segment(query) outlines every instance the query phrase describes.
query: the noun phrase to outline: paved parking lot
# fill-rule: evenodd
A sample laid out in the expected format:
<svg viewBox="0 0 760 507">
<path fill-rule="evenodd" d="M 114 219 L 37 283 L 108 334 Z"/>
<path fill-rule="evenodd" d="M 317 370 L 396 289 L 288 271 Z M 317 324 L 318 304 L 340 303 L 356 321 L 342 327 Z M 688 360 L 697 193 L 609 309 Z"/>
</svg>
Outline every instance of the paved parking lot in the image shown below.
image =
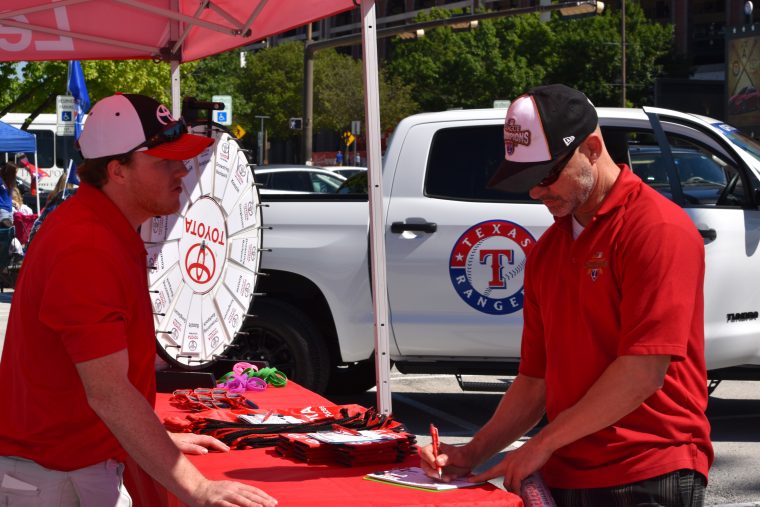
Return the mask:
<svg viewBox="0 0 760 507">
<path fill-rule="evenodd" d="M 722 382 L 710 398 L 708 413 L 712 426 L 712 435 L 716 458 L 711 473 L 706 505 L 729 507 L 760 507 L 760 405 L 760 382 Z M 391 376 L 393 415 L 418 436 L 419 444 L 429 444 L 428 428 L 431 421 L 439 427 L 442 441 L 453 444 L 466 442 L 477 429 L 487 421 L 497 405 L 501 395 L 493 392 L 462 392 L 452 375 L 402 375 L 393 369 Z M 359 395 L 330 397 L 334 403 L 357 403 L 367 407 L 376 405 L 376 392 L 370 391 Z M 7 291 L 0 295 L 0 351 L 4 341 L 7 319 L 13 292 Z M 473 380 L 499 381 L 492 376 Z M 498 456 L 487 465 L 497 463 Z"/>
</svg>

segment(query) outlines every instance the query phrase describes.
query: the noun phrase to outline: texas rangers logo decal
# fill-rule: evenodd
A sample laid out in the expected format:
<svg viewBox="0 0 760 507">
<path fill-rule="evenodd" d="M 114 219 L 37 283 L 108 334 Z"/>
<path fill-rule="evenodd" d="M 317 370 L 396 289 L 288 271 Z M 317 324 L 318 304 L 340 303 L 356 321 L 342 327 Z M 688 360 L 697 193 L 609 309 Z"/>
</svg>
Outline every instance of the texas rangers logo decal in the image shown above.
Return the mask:
<svg viewBox="0 0 760 507">
<path fill-rule="evenodd" d="M 478 311 L 495 315 L 514 313 L 522 309 L 524 296 L 523 285 L 524 269 L 527 256 L 537 240 L 526 229 L 512 222 L 500 220 L 488 220 L 472 226 L 458 238 L 451 253 L 449 269 L 452 283 L 459 296 L 469 305 Z"/>
</svg>

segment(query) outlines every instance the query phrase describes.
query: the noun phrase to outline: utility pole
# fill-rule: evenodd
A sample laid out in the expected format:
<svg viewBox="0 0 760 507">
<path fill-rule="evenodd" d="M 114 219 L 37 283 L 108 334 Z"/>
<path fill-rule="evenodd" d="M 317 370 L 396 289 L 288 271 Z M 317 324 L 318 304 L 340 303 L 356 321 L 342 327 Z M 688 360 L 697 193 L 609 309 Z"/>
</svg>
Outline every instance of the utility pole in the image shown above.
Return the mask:
<svg viewBox="0 0 760 507">
<path fill-rule="evenodd" d="M 621 78 L 622 100 L 621 107 L 626 107 L 627 98 L 626 97 L 626 20 L 626 9 L 625 4 L 626 0 L 621 0 Z"/>
<path fill-rule="evenodd" d="M 258 165 L 263 165 L 264 161 L 264 147 L 266 139 L 264 135 L 264 123 L 265 119 L 269 119 L 270 116 L 257 115 L 254 117 L 260 119 L 260 130 L 258 136 L 259 149 L 258 152 Z"/>
<path fill-rule="evenodd" d="M 313 144 L 313 67 L 314 65 L 313 54 L 310 50 L 312 39 L 312 25 L 310 22 L 307 27 L 306 41 L 304 47 L 304 88 L 306 91 L 303 95 L 303 110 L 304 112 L 303 119 L 302 159 L 305 164 L 311 163 Z"/>
</svg>

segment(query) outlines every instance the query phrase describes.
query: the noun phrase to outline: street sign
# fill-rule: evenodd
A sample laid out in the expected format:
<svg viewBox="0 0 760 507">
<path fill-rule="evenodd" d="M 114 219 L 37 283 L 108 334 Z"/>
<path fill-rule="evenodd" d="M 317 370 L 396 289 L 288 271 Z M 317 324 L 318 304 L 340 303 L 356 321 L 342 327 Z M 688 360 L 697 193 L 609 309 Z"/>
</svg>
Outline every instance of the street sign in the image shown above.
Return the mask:
<svg viewBox="0 0 760 507">
<path fill-rule="evenodd" d="M 231 130 L 233 134 L 237 139 L 241 139 L 246 133 L 245 129 L 239 124 L 236 124 Z"/>
<path fill-rule="evenodd" d="M 356 136 L 362 135 L 361 134 L 361 122 L 357 120 L 353 120 L 351 124 L 351 133 Z"/>
<path fill-rule="evenodd" d="M 510 107 L 511 101 L 509 100 L 494 100 L 493 103 L 493 108 L 501 108 L 506 109 Z"/>
<path fill-rule="evenodd" d="M 355 138 L 349 131 L 345 131 L 342 136 L 342 139 L 346 145 L 347 146 L 349 146 L 354 142 Z"/>
<path fill-rule="evenodd" d="M 289 128 L 292 130 L 302 130 L 303 126 L 303 123 L 302 118 L 298 117 L 300 118 L 290 118 L 289 121 Z"/>
<path fill-rule="evenodd" d="M 232 125 L 232 97 L 229 95 L 215 95 L 211 97 L 213 102 L 220 102 L 224 104 L 224 110 L 212 110 L 212 120 L 213 121 L 222 125 Z"/>
<path fill-rule="evenodd" d="M 58 95 L 56 98 L 56 131 L 57 135 L 62 136 L 75 135 L 75 127 L 76 105 L 74 97 L 67 95 Z"/>
</svg>

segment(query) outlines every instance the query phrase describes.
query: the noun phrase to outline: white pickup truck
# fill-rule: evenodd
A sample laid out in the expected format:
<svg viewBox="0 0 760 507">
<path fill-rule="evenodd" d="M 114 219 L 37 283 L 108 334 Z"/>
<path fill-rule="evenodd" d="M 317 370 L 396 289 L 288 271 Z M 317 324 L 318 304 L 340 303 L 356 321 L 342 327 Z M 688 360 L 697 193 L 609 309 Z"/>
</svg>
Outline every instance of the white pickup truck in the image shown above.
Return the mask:
<svg viewBox="0 0 760 507">
<path fill-rule="evenodd" d="M 538 239 L 554 220 L 543 205 L 522 194 L 508 194 L 487 189 L 485 185 L 503 157 L 503 109 L 451 111 L 416 115 L 402 120 L 391 138 L 384 158 L 383 179 L 387 281 L 390 310 L 391 358 L 401 372 L 509 375 L 519 364 L 522 319 L 522 269 L 529 240 Z M 364 192 L 302 195 L 263 195 L 263 223 L 272 229 L 264 232 L 263 273 L 257 291 L 268 294 L 255 300 L 243 333 L 227 353 L 237 358 L 264 359 L 288 373 L 291 378 L 316 391 L 362 391 L 374 384 L 373 328 L 368 247 L 368 205 L 365 187 Z M 597 109 L 609 151 L 618 162 L 627 162 L 644 181 L 683 206 L 704 238 L 706 251 L 705 310 L 706 359 L 711 378 L 760 379 L 760 292 L 755 285 L 760 279 L 760 145 L 720 121 L 662 109 Z"/>
</svg>

